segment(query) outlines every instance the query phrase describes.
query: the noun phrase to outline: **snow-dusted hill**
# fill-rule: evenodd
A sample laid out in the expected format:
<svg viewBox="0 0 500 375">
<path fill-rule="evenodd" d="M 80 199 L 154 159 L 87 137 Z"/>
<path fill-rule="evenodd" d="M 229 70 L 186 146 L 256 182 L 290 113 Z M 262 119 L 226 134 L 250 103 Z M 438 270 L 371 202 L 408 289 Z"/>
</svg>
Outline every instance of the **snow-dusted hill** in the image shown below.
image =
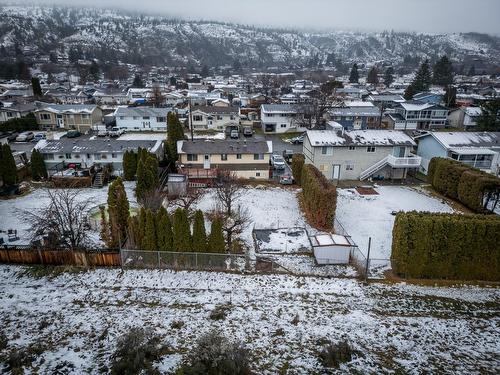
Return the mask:
<svg viewBox="0 0 500 375">
<path fill-rule="evenodd" d="M 45 54 L 52 52 L 67 52 L 77 50 L 81 57 L 109 60 L 121 60 L 125 62 L 180 65 L 187 64 L 212 66 L 239 63 L 243 66 L 254 67 L 279 66 L 314 66 L 328 62 L 333 64 L 357 62 L 361 63 L 386 62 L 396 65 L 424 56 L 432 58 L 445 53 L 455 62 L 488 66 L 497 65 L 500 60 L 500 38 L 477 33 L 457 34 L 426 34 L 391 32 L 368 33 L 354 32 L 301 32 L 289 30 L 267 29 L 213 22 L 191 22 L 171 19 L 164 17 L 154 17 L 103 9 L 26 6 L 0 6 L 0 51 L 3 56 L 13 55 L 17 51 Z"/>
</svg>

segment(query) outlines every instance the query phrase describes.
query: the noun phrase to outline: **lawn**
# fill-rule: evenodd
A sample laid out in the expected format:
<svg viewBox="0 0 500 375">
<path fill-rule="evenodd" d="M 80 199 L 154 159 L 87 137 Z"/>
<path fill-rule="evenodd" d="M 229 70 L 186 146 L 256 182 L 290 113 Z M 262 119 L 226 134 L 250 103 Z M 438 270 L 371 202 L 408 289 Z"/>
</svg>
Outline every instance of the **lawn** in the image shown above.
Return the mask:
<svg viewBox="0 0 500 375">
<path fill-rule="evenodd" d="M 155 365 L 164 373 L 170 373 L 203 333 L 213 329 L 245 344 L 252 353 L 252 369 L 259 374 L 275 374 L 287 368 L 289 374 L 328 373 L 318 360 L 318 352 L 325 342 L 346 339 L 355 352 L 352 361 L 341 366 L 340 373 L 495 373 L 500 365 L 500 341 L 499 289 L 471 287 L 432 288 L 402 284 L 371 284 L 367 286 L 353 279 L 331 279 L 282 275 L 242 275 L 218 273 L 99 269 L 76 273 L 59 272 L 46 276 L 21 266 L 0 266 L 0 333 L 5 335 L 7 346 L 0 354 L 5 358 L 24 349 L 37 353 L 32 362 L 28 361 L 26 373 L 98 374 L 106 371 L 119 336 L 134 327 L 151 327 L 170 349 Z M 211 310 L 222 304 L 228 304 L 229 313 L 224 320 L 210 319 Z"/>
</svg>

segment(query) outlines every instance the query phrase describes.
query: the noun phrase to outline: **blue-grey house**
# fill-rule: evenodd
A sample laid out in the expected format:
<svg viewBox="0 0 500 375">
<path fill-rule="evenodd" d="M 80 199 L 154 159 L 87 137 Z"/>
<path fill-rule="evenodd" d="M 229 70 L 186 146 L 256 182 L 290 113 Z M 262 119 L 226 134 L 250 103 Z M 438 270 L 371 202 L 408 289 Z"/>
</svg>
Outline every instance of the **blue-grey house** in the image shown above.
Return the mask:
<svg viewBox="0 0 500 375">
<path fill-rule="evenodd" d="M 500 132 L 428 132 L 415 138 L 418 144 L 417 155 L 422 158 L 421 165 L 421 170 L 425 175 L 427 173 L 430 160 L 435 157 L 439 157 L 450 158 L 471 166 L 496 175 L 500 175 Z"/>
<path fill-rule="evenodd" d="M 427 92 L 420 92 L 422 93 L 418 93 L 413 96 L 413 100 L 417 100 L 424 103 L 433 104 L 439 104 L 441 103 L 443 99 L 443 95 L 439 93 Z"/>
<path fill-rule="evenodd" d="M 335 107 L 328 110 L 327 114 L 329 121 L 334 121 L 342 125 L 347 130 L 357 130 L 374 129 L 379 127 L 381 112 L 379 108 L 374 106 L 369 102 L 370 106 Z"/>
</svg>

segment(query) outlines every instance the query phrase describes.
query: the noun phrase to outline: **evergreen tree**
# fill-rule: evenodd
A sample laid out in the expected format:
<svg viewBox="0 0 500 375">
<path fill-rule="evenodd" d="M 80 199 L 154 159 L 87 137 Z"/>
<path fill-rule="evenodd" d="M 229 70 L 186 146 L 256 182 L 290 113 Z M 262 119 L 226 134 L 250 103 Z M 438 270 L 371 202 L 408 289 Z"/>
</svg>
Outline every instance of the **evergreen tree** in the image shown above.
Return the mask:
<svg viewBox="0 0 500 375">
<path fill-rule="evenodd" d="M 411 100 L 416 93 L 413 85 L 411 83 L 406 89 L 403 96 L 405 100 Z"/>
<path fill-rule="evenodd" d="M 100 78 L 100 68 L 96 61 L 94 60 L 93 60 L 89 69 L 89 73 L 93 80 L 94 81 L 98 81 Z"/>
<path fill-rule="evenodd" d="M 108 188 L 108 208 L 110 232 L 110 237 L 108 245 L 111 248 L 115 248 L 119 246 L 121 240 L 122 242 L 126 239 L 127 233 L 127 228 L 130 214 L 129 209 L 129 204 L 123 183 L 119 176 Z"/>
<path fill-rule="evenodd" d="M 359 81 L 359 76 L 358 67 L 356 63 L 354 63 L 351 69 L 350 73 L 349 82 L 352 83 L 358 83 Z"/>
<path fill-rule="evenodd" d="M 135 177 L 137 170 L 137 154 L 134 152 L 130 150 L 126 150 L 123 157 L 123 172 L 124 180 L 127 181 L 131 181 L 135 179 Z"/>
<path fill-rule="evenodd" d="M 101 205 L 99 207 L 101 219 L 100 228 L 100 237 L 103 242 L 107 245 L 110 241 L 110 229 L 108 221 L 106 216 L 106 212 L 105 207 Z"/>
<path fill-rule="evenodd" d="M 211 227 L 211 231 L 208 240 L 208 251 L 212 253 L 225 253 L 225 244 L 223 232 L 223 226 L 221 217 L 216 217 L 212 222 Z"/>
<path fill-rule="evenodd" d="M 179 120 L 176 114 L 170 111 L 167 118 L 167 148 L 166 146 L 167 158 L 171 163 L 176 162 L 178 158 L 177 151 L 177 141 L 184 139 L 184 131 L 182 125 Z"/>
<path fill-rule="evenodd" d="M 192 241 L 191 237 L 189 221 L 185 210 L 178 208 L 174 213 L 172 222 L 173 232 L 173 250 L 177 252 L 190 252 L 192 249 Z"/>
<path fill-rule="evenodd" d="M 427 59 L 421 65 L 417 72 L 415 77 L 411 83 L 406 90 L 404 96 L 405 100 L 411 100 L 414 95 L 420 92 L 423 92 L 428 90 L 430 86 L 432 79 L 429 62 Z"/>
<path fill-rule="evenodd" d="M 31 156 L 30 167 L 31 165 L 31 175 L 34 180 L 38 181 L 43 178 L 47 178 L 47 172 L 45 162 L 42 155 L 37 149 L 33 149 Z"/>
<path fill-rule="evenodd" d="M 209 74 L 209 70 L 207 66 L 205 65 L 204 64 L 201 70 L 201 73 L 200 73 L 203 78 L 208 77 L 210 73 Z"/>
<path fill-rule="evenodd" d="M 193 246 L 193 251 L 198 252 L 207 252 L 207 240 L 203 214 L 201 210 L 197 210 L 195 213 L 193 223 L 193 236 L 192 240 Z"/>
<path fill-rule="evenodd" d="M 453 84 L 453 68 L 451 63 L 445 54 L 433 67 L 433 83 L 437 85 L 446 86 Z"/>
<path fill-rule="evenodd" d="M 389 87 L 394 81 L 394 76 L 393 78 L 394 73 L 394 69 L 392 67 L 388 67 L 386 70 L 384 77 L 384 83 L 386 87 Z"/>
<path fill-rule="evenodd" d="M 497 99 L 487 102 L 481 106 L 482 114 L 478 117 L 476 129 L 479 131 L 491 131 L 500 132 L 500 99 Z"/>
<path fill-rule="evenodd" d="M 139 249 L 143 249 L 145 244 L 144 237 L 145 239 L 146 226 L 146 222 L 147 218 L 146 213 L 146 209 L 142 206 L 139 212 L 139 213 L 137 229 L 137 246 Z"/>
<path fill-rule="evenodd" d="M 144 88 L 144 84 L 140 76 L 139 75 L 135 75 L 132 85 L 132 87 L 137 88 Z"/>
<path fill-rule="evenodd" d="M 367 78 L 367 82 L 373 84 L 378 84 L 379 81 L 378 76 L 378 72 L 376 68 L 374 67 L 372 67 L 369 72 Z"/>
<path fill-rule="evenodd" d="M 467 75 L 470 76 L 475 76 L 476 74 L 476 70 L 474 65 L 472 65 L 469 69 L 469 70 Z"/>
<path fill-rule="evenodd" d="M 146 195 L 147 193 L 151 191 L 157 187 L 159 182 L 158 171 L 158 161 L 155 155 L 150 153 L 144 149 L 139 149 L 138 154 L 137 173 L 136 196 L 138 200 L 142 200 Z"/>
<path fill-rule="evenodd" d="M 156 227 L 155 218 L 151 210 L 147 209 L 146 212 L 146 221 L 144 237 L 142 246 L 142 250 L 153 251 L 159 250 L 158 249 L 156 234 Z"/>
<path fill-rule="evenodd" d="M 159 251 L 172 251 L 173 242 L 172 227 L 170 218 L 168 213 L 162 205 L 157 213 L 157 227 L 156 231 L 157 235 L 157 243 Z"/>
<path fill-rule="evenodd" d="M 2 152 L 2 157 L 0 161 L 1 175 L 4 185 L 8 186 L 16 184 L 18 179 L 17 176 L 17 169 L 16 164 L 9 145 L 5 144 L 1 146 Z"/>
<path fill-rule="evenodd" d="M 36 77 L 32 77 L 31 80 L 33 92 L 33 95 L 36 97 L 41 97 L 42 95 L 42 90 L 41 88 L 39 79 Z"/>
<path fill-rule="evenodd" d="M 444 105 L 449 108 L 453 108 L 456 107 L 456 99 L 457 89 L 451 85 L 447 85 L 445 89 L 445 93 L 443 99 Z"/>
<path fill-rule="evenodd" d="M 133 216 L 129 217 L 128 228 L 127 234 L 128 234 L 127 241 L 127 245 L 128 247 L 136 249 L 140 249 L 140 242 L 141 240 L 139 222 L 139 218 L 136 214 L 136 216 Z"/>
</svg>

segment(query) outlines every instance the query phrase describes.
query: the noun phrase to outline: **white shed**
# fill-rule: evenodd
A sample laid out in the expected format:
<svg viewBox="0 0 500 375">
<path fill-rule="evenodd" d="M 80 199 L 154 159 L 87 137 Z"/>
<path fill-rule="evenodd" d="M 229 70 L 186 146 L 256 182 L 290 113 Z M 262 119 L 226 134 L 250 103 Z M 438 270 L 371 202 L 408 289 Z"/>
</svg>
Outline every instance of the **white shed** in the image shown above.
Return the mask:
<svg viewBox="0 0 500 375">
<path fill-rule="evenodd" d="M 353 245 L 348 237 L 336 234 L 318 234 L 310 237 L 316 262 L 321 265 L 332 264 L 348 264 L 349 262 L 350 251 Z"/>
</svg>

